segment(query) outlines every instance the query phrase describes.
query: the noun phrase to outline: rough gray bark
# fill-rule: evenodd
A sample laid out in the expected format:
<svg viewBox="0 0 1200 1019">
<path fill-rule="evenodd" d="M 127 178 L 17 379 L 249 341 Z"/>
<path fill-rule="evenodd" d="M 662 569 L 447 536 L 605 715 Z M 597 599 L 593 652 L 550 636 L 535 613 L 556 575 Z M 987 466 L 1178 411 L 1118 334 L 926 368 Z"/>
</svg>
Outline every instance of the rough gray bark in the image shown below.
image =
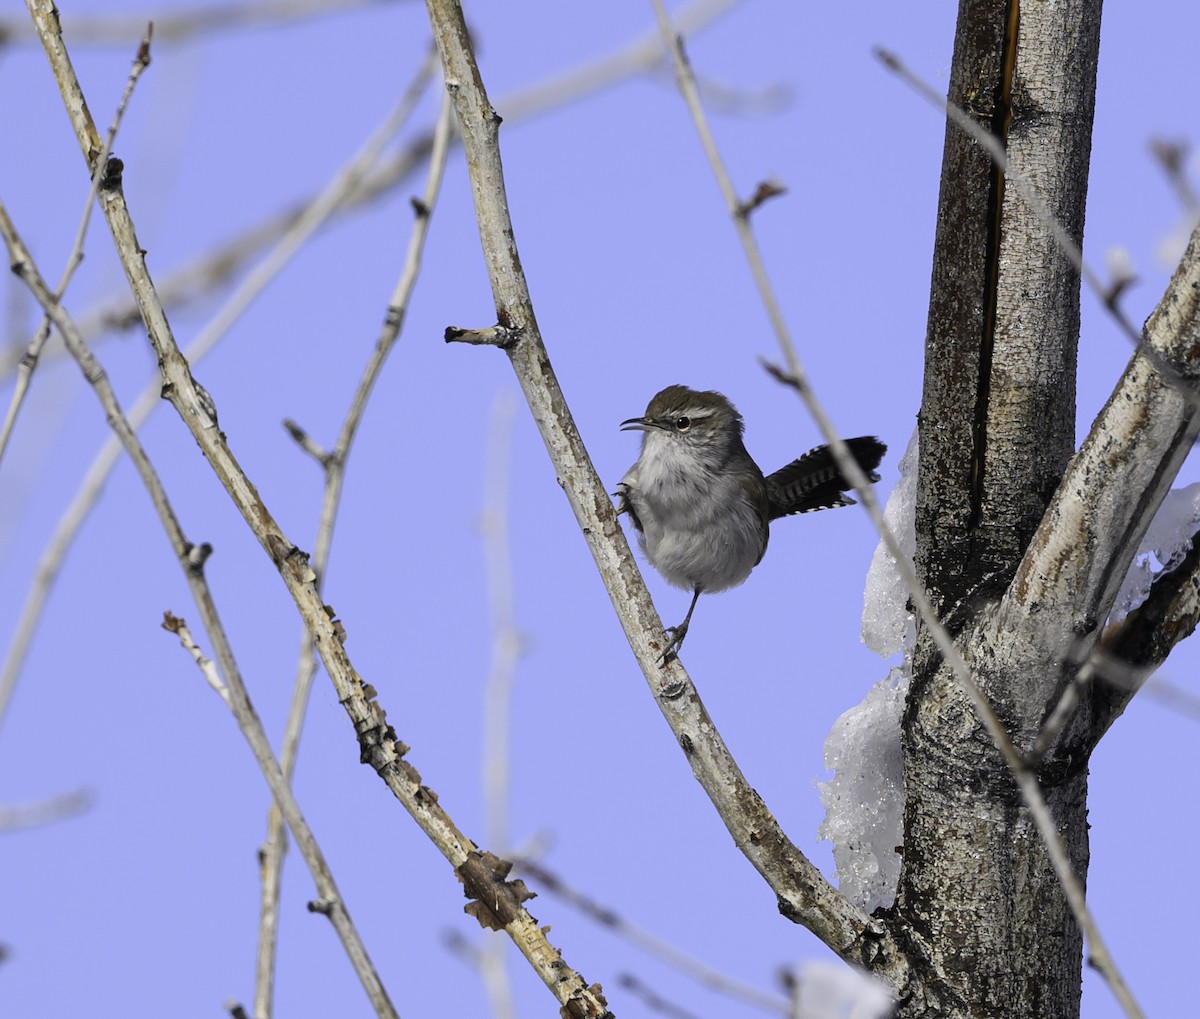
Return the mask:
<svg viewBox="0 0 1200 1019">
<path fill-rule="evenodd" d="M 1010 733 L 1004 758 L 925 633 L 919 637 L 903 735 L 907 791 L 902 874 L 896 905 L 869 918 L 831 887 L 784 835 L 736 768 L 677 659 L 660 668 L 661 630 L 553 375 L 530 305 L 504 196 L 495 117 L 479 79 L 457 0 L 428 0 L 451 93 L 456 99 L 497 314 L 495 327 L 447 330 L 447 339 L 501 346 L 509 357 L 639 662 L 681 747 L 739 847 L 779 895 L 781 913 L 812 930 L 841 957 L 874 970 L 896 988 L 903 1016 L 1078 1017 L 1083 940 L 1043 840 L 1017 787 L 1036 802 L 1036 780 L 1066 846 L 1065 877 L 1078 899 L 1087 867 L 1086 764 L 1100 708 L 1089 699 L 1061 731 L 1036 778 L 1012 749 L 1028 754 L 1043 721 L 1096 641 L 1119 579 L 1197 429 L 1185 379 L 1200 379 L 1200 230 L 1146 332 L 1146 349 L 1138 352 L 1078 455 L 1072 460 L 1079 279 L 1043 218 L 1030 210 L 981 148 L 954 127 L 948 128 L 932 290 L 921 435 L 917 565 L 938 609 L 957 635 L 969 668 Z M 950 97 L 997 136 L 1053 217 L 1078 244 L 1082 237 L 1099 37 L 1100 3 L 1019 6 L 1019 0 L 961 0 Z M 1120 986 L 1094 927 L 1088 927 L 1096 960 Z M 1167 613 L 1184 627 L 1187 607 L 1162 591 Z"/>
<path fill-rule="evenodd" d="M 1007 589 L 1063 475 L 1074 448 L 1075 364 L 1079 325 L 1079 278 L 1046 227 L 1006 181 L 981 147 L 950 123 L 946 136 L 931 292 L 920 436 L 917 566 L 920 575 L 984 689 L 1020 746 L 1027 746 L 1048 705 L 1024 671 L 1039 668 L 1058 676 L 1072 634 L 1064 634 L 1056 661 L 1026 660 L 1011 644 L 999 649 L 986 625 L 995 600 Z M 901 1015 L 1074 1016 L 1079 1014 L 1082 938 L 1011 775 L 926 635 L 918 643 L 903 738 L 907 793 L 903 872 L 891 923 L 905 932 L 922 977 Z M 1099 39 L 1100 4 L 1018 4 L 1018 0 L 961 0 L 949 97 L 1006 144 L 1009 155 L 1074 239 L 1082 239 Z M 1043 784 L 1078 875 L 1087 875 L 1086 769 L 1064 772 L 1058 785 Z"/>
<path fill-rule="evenodd" d="M 807 926 L 844 959 L 872 968 L 896 989 L 904 1016 L 1079 1016 L 1082 939 L 1043 841 L 1013 778 L 1034 802 L 1036 780 L 1066 844 L 1065 880 L 1087 876 L 1086 755 L 1096 730 L 1092 700 L 1069 720 L 1036 777 L 1012 749 L 1029 752 L 1045 716 L 1095 643 L 1119 579 L 1198 426 L 1180 377 L 1200 378 L 1200 230 L 1146 332 L 1146 341 L 1073 461 L 1074 380 L 1079 308 L 1078 277 L 1041 214 L 1033 214 L 979 147 L 953 127 L 948 130 L 933 280 L 921 438 L 917 565 L 941 613 L 953 628 L 970 668 L 1012 736 L 1002 755 L 924 633 L 919 640 L 903 735 L 907 790 L 902 877 L 895 906 L 869 918 L 838 893 L 785 837 L 734 765 L 677 659 L 660 668 L 661 630 L 559 390 L 536 326 L 506 206 L 494 111 L 486 99 L 457 0 L 428 0 L 451 94 L 458 108 L 483 246 L 496 303 L 497 324 L 483 329 L 449 329 L 447 339 L 500 346 L 507 352 L 636 655 L 681 747 L 740 848 L 778 894 L 783 915 Z M 1018 8 L 1018 0 L 962 0 L 950 97 L 997 135 L 1058 224 L 1078 243 L 1082 235 L 1099 35 L 1099 5 Z M 1088 927 L 1098 965 L 1109 966 L 1097 931 Z M 1171 617 L 1183 620 L 1187 608 L 1170 600 Z"/>
</svg>

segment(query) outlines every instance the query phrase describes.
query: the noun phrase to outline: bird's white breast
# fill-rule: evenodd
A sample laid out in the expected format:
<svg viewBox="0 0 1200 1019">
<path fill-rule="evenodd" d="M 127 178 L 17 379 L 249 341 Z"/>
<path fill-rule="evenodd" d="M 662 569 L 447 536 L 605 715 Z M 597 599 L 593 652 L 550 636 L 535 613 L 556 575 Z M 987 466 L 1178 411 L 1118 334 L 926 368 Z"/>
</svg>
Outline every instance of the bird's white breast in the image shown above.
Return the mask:
<svg viewBox="0 0 1200 1019">
<path fill-rule="evenodd" d="M 642 456 L 621 481 L 634 512 L 642 526 L 639 542 L 648 560 L 671 584 L 689 590 L 719 591 L 741 584 L 760 560 L 766 546 L 766 526 L 736 475 L 707 469 L 703 461 L 664 434 L 647 432 Z"/>
</svg>

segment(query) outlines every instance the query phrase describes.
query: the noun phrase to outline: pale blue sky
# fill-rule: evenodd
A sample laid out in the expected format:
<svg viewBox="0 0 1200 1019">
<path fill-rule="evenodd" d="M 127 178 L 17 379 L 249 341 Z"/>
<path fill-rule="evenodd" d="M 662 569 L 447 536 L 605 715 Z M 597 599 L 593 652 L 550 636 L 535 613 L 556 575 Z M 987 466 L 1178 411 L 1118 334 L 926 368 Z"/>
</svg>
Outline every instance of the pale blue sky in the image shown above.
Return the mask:
<svg viewBox="0 0 1200 1019">
<path fill-rule="evenodd" d="M 166 608 L 200 624 L 141 484 L 123 462 L 83 531 L 49 604 L 0 740 L 0 803 L 25 802 L 86 786 L 96 803 L 83 817 L 0 839 L 0 1012 L 23 1019 L 116 1014 L 217 1017 L 226 998 L 250 1000 L 266 790 L 230 716 L 159 622 Z M 819 393 L 844 434 L 877 434 L 891 445 L 880 487 L 889 488 L 917 413 L 943 126 L 940 116 L 879 67 L 869 51 L 883 44 L 944 91 L 956 16 L 952 2 L 827 4 L 745 2 L 688 44 L 697 72 L 735 90 L 791 89 L 790 105 L 769 115 L 713 115 L 716 137 L 741 193 L 772 176 L 789 189 L 754 217 L 772 279 Z M 770 471 L 820 441 L 804 410 L 757 365 L 777 350 L 693 127 L 668 76 L 638 78 L 501 132 L 515 230 L 546 344 L 599 473 L 614 485 L 636 455 L 637 439 L 616 428 L 670 382 L 724 390 L 746 415 L 748 449 Z M 830 953 L 776 913 L 773 895 L 734 847 L 661 720 L 632 659 L 527 412 L 513 428 L 511 506 L 516 620 L 527 641 L 513 700 L 511 833 L 516 841 L 548 834 L 547 865 L 618 913 L 736 977 L 770 988 L 776 967 Z M 494 318 L 460 155 L 453 153 L 406 329 L 381 380 L 352 458 L 326 594 L 349 630 L 348 650 L 443 804 L 468 835 L 483 840 L 480 739 L 490 636 L 479 518 L 491 407 L 516 384 L 499 351 L 443 344 L 445 326 L 486 327 Z M 165 273 L 327 180 L 389 111 L 429 43 L 423 4 L 397 2 L 325 19 L 156 47 L 118 142 L 128 199 L 153 273 Z M 779 522 L 767 557 L 743 588 L 701 600 L 686 647 L 685 663 L 744 771 L 795 842 L 831 873 L 829 845 L 816 843 L 823 740 L 833 721 L 888 670 L 858 642 L 863 577 L 876 543 L 864 514 L 848 509 Z M 213 394 L 232 447 L 293 542 L 312 548 L 320 475 L 279 426 L 289 416 L 331 446 L 401 266 L 420 176 L 320 234 L 194 373 Z M 476 974 L 443 946 L 444 931 L 482 942 L 451 870 L 367 768 L 325 676 L 314 689 L 296 791 L 402 1016 L 477 1015 L 485 1000 Z M 1195 722 L 1144 698 L 1118 724 L 1092 760 L 1090 901 L 1120 965 L 1150 1015 L 1170 1016 L 1195 995 L 1188 966 L 1171 951 L 1191 934 Z M 1162 292 L 1169 270 L 1153 254 L 1182 213 L 1146 147 L 1151 135 L 1199 139 L 1194 76 L 1200 7 L 1110 4 L 1105 15 L 1085 251 L 1099 266 L 1111 245 L 1130 249 L 1139 279 L 1125 307 L 1140 322 Z M 277 739 L 290 693 L 300 627 L 288 597 L 173 412 L 164 405 L 143 433 L 192 539 L 216 546 L 207 571 L 257 708 Z M 0 475 L 0 619 L 14 621 L 37 558 L 107 428 L 73 364 L 45 364 Z M 42 52 L 24 45 L 0 53 L 0 194 L 47 276 L 58 277 L 88 184 Z M 502 96 L 621 46 L 653 25 L 649 2 L 468 4 L 486 84 L 503 116 Z M 294 850 L 287 862 L 276 1014 L 368 1016 L 368 1006 L 325 920 L 304 911 L 313 884 Z M 628 970 L 700 1017 L 762 1014 L 710 995 L 544 894 L 530 905 L 570 964 L 604 985 L 621 1019 L 653 1014 L 616 982 Z M 1128 358 L 1128 343 L 1085 295 L 1079 390 L 1081 436 Z M 106 125 L 132 58 L 133 45 L 72 48 L 96 120 Z M 66 306 L 80 314 L 121 284 L 109 237 L 98 221 Z M 154 375 L 148 344 L 134 332 L 96 346 L 127 404 Z M 555 1002 L 515 958 L 512 983 L 523 1015 L 552 1015 Z M 651 573 L 647 580 L 666 622 L 682 617 L 688 598 Z M 1084 973 L 1087 1019 L 1119 1014 L 1091 971 Z M 1195 692 L 1197 648 L 1184 645 L 1164 671 Z M 218 301 L 172 315 L 180 339 L 193 338 Z M 433 123 L 435 87 L 405 137 Z M 127 8 L 62 0 L 63 13 Z"/>
</svg>

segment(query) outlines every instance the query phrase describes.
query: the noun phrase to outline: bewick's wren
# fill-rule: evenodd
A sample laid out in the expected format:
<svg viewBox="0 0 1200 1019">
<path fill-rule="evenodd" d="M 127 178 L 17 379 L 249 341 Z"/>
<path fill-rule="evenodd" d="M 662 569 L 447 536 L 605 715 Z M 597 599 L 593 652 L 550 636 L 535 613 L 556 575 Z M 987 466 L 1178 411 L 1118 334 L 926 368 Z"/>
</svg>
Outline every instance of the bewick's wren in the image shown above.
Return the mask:
<svg viewBox="0 0 1200 1019">
<path fill-rule="evenodd" d="M 617 487 L 618 513 L 628 513 L 637 530 L 639 543 L 648 560 L 669 583 L 694 592 L 684 622 L 666 631 L 672 636 L 662 660 L 676 652 L 685 638 L 698 597 L 703 592 L 719 592 L 742 583 L 761 560 L 767 546 L 771 521 L 783 516 L 855 504 L 845 492 L 852 487 L 835 465 L 829 446 L 819 446 L 767 477 L 744 448 L 742 416 L 724 395 L 673 384 L 652 398 L 643 417 L 623 421 L 621 429 L 643 431 L 641 454 Z M 872 436 L 845 440 L 853 457 L 872 482 L 880 480 L 875 471 L 888 447 Z"/>
</svg>

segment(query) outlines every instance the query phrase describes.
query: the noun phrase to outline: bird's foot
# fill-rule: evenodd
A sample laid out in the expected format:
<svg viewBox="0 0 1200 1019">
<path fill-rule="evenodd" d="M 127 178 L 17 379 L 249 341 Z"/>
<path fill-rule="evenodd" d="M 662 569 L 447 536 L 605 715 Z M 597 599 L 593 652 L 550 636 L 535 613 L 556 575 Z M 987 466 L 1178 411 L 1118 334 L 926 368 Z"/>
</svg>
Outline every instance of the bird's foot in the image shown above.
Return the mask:
<svg viewBox="0 0 1200 1019">
<path fill-rule="evenodd" d="M 618 484 L 617 489 L 611 496 L 616 500 L 615 512 L 617 516 L 630 512 L 630 506 L 628 496 L 628 486 L 622 482 Z"/>
<path fill-rule="evenodd" d="M 677 659 L 679 650 L 687 634 L 690 620 L 685 620 L 681 625 L 665 628 L 664 634 L 670 638 L 665 650 L 659 658 L 660 666 L 664 667 L 671 661 Z"/>
</svg>

